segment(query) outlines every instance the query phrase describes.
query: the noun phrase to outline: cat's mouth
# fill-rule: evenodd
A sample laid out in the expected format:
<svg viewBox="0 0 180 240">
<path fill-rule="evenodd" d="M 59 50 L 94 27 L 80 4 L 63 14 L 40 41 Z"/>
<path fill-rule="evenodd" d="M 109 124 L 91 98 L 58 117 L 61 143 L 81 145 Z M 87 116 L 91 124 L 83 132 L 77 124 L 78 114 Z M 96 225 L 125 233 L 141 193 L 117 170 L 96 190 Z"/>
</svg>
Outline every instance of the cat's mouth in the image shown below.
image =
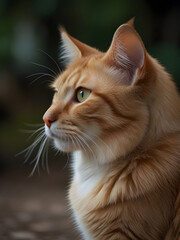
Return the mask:
<svg viewBox="0 0 180 240">
<path fill-rule="evenodd" d="M 68 135 L 69 136 L 65 135 L 62 135 L 52 134 L 52 138 L 55 140 L 58 140 L 60 143 L 71 144 L 73 143 L 73 137 Z"/>
<path fill-rule="evenodd" d="M 54 138 L 59 139 L 57 140 L 66 142 L 70 139 L 69 138 L 68 136 L 65 136 L 61 134 L 51 133 L 51 137 Z"/>
<path fill-rule="evenodd" d="M 77 136 L 75 134 L 74 135 L 72 130 L 63 129 L 52 127 L 54 128 L 49 128 L 45 127 L 45 131 L 47 136 L 48 137 L 53 140 L 54 140 L 54 144 L 56 148 L 62 151 L 66 152 L 70 152 L 76 150 L 80 148 L 77 140 Z"/>
<path fill-rule="evenodd" d="M 69 136 L 63 136 L 65 135 L 58 136 L 55 134 L 53 134 L 53 138 L 55 147 L 59 150 L 60 150 L 64 152 L 70 152 L 80 149 L 79 146 L 72 136 L 68 135 Z"/>
<path fill-rule="evenodd" d="M 57 129 L 58 130 L 51 132 L 53 131 L 49 131 L 47 135 L 49 136 L 47 137 L 51 137 L 50 138 L 59 140 L 61 142 L 65 142 L 70 143 L 68 142 L 73 142 L 73 136 L 68 133 L 63 133 Z"/>
</svg>

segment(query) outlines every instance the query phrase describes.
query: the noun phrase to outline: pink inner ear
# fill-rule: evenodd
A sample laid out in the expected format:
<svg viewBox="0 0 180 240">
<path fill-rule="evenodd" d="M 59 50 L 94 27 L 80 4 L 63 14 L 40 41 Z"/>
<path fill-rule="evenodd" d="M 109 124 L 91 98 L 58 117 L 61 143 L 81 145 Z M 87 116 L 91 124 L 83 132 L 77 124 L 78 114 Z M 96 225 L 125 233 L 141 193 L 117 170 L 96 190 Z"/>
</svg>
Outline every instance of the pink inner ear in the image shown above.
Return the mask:
<svg viewBox="0 0 180 240">
<path fill-rule="evenodd" d="M 128 80 L 128 84 L 133 82 L 137 69 L 139 69 L 143 67 L 144 63 L 144 48 L 141 40 L 137 33 L 128 25 L 121 25 L 117 30 L 114 35 L 112 43 L 109 50 L 108 49 L 107 57 L 111 63 L 112 64 L 118 68 L 123 68 L 127 73 L 130 79 Z"/>
<path fill-rule="evenodd" d="M 122 37 L 121 43 L 123 47 L 124 45 L 124 50 L 128 57 L 130 61 L 135 67 L 140 68 L 143 66 L 144 62 L 144 49 L 140 41 L 140 40 L 134 31 L 134 30 L 129 31 L 131 32 L 125 31 L 120 34 L 122 34 L 121 39 Z"/>
</svg>

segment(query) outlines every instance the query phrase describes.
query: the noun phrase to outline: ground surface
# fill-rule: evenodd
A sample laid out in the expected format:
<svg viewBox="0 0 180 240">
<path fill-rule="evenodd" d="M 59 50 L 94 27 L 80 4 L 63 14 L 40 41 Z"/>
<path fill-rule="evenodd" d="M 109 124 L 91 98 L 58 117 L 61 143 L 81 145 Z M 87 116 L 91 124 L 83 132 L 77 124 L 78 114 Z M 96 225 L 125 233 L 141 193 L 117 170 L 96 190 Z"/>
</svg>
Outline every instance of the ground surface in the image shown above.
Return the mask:
<svg viewBox="0 0 180 240">
<path fill-rule="evenodd" d="M 2 175 L 0 181 L 0 239 L 4 240 L 71 240 L 80 239 L 74 231 L 74 227 L 71 220 L 66 197 L 66 191 L 68 187 L 68 178 L 69 172 L 65 169 L 59 167 L 55 170 L 51 171 L 49 175 L 44 172 L 42 177 L 36 175 L 28 179 L 28 174 L 21 171 L 19 172 L 11 171 Z"/>
</svg>

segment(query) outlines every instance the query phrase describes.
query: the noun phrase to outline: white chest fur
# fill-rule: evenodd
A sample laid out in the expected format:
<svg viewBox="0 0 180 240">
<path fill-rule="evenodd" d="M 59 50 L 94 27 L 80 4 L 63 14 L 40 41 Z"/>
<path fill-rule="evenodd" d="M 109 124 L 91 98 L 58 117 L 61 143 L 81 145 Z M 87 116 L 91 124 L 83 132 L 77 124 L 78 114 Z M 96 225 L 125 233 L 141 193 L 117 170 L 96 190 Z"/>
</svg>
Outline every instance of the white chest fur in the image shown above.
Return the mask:
<svg viewBox="0 0 180 240">
<path fill-rule="evenodd" d="M 77 225 L 83 237 L 83 239 L 88 240 L 92 240 L 94 239 L 91 235 L 85 224 L 82 220 L 82 213 L 77 210 L 73 203 L 74 201 L 81 202 L 87 201 L 86 196 L 90 191 L 94 189 L 97 185 L 104 177 L 106 173 L 107 169 L 106 167 L 100 167 L 94 159 L 85 158 L 87 157 L 81 153 L 83 152 L 75 152 L 73 155 L 73 169 L 74 173 L 73 182 L 75 183 L 76 189 L 76 197 L 72 194 L 70 198 L 74 215 L 74 218 Z"/>
<path fill-rule="evenodd" d="M 76 183 L 78 194 L 80 198 L 82 198 L 88 194 L 100 181 L 105 175 L 107 168 L 103 166 L 100 167 L 97 162 L 93 159 L 85 158 L 87 157 L 80 152 L 75 152 L 73 156 L 74 164 L 73 168 L 74 172 L 74 180 Z"/>
</svg>

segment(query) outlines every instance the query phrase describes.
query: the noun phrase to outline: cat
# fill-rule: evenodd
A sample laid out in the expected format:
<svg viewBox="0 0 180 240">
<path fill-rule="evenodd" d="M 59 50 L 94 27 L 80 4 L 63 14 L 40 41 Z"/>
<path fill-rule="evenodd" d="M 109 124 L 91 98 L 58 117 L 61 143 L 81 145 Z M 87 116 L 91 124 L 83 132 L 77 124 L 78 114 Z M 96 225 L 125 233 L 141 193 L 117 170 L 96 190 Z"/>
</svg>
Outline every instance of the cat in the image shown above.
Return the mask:
<svg viewBox="0 0 180 240">
<path fill-rule="evenodd" d="M 102 52 L 83 43 L 72 37 L 63 28 L 61 31 L 63 58 L 66 68 L 53 82 L 52 87 L 55 91 L 52 104 L 43 117 L 46 135 L 53 140 L 56 148 L 64 152 L 72 152 L 72 165 L 73 177 L 69 193 L 69 199 L 74 218 L 84 240 L 180 240 L 180 97 L 175 85 L 170 76 L 159 62 L 148 54 L 140 37 L 134 27 L 133 19 L 118 28 L 113 37 L 112 42 L 107 52 Z"/>
</svg>

